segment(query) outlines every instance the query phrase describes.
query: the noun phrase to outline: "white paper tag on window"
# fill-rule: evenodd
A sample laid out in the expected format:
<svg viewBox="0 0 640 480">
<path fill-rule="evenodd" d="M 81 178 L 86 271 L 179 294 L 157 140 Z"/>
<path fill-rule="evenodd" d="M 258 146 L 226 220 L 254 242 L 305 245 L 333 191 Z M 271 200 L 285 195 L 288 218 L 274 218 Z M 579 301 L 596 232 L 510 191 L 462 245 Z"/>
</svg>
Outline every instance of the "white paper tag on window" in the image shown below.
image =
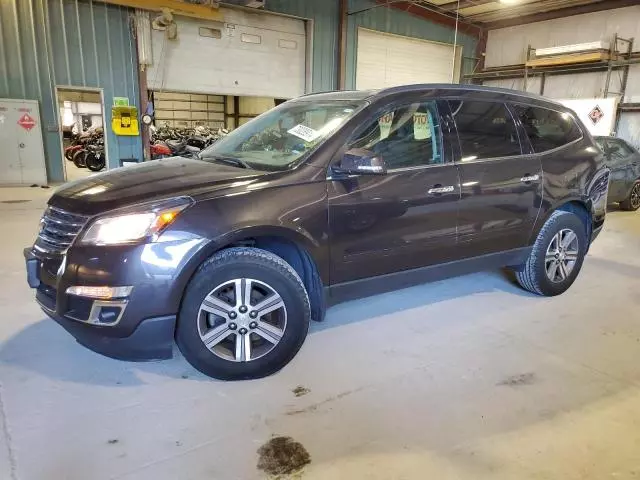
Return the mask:
<svg viewBox="0 0 640 480">
<path fill-rule="evenodd" d="M 413 115 L 414 131 L 414 136 L 415 140 L 425 140 L 431 138 L 431 128 L 429 120 L 429 115 L 426 113 L 422 113 L 418 112 Z"/>
<path fill-rule="evenodd" d="M 311 142 L 319 136 L 319 132 L 313 129 L 308 127 L 301 124 L 299 124 L 294 127 L 288 130 L 287 132 L 300 138 L 307 142 Z"/>
<path fill-rule="evenodd" d="M 380 140 L 387 139 L 391 131 L 392 124 L 394 116 L 394 112 L 390 112 L 379 118 L 378 122 L 380 131 Z"/>
</svg>

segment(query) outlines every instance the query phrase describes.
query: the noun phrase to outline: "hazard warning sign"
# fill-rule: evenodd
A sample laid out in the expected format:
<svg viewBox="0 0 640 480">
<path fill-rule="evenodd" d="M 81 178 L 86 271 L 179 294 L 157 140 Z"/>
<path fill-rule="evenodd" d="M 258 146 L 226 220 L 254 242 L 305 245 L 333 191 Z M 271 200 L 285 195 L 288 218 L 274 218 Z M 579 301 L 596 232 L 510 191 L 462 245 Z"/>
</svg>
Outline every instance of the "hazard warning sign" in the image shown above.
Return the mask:
<svg viewBox="0 0 640 480">
<path fill-rule="evenodd" d="M 28 131 L 29 131 L 36 125 L 36 121 L 27 113 L 24 113 L 20 118 L 17 123 L 23 128 Z"/>
</svg>

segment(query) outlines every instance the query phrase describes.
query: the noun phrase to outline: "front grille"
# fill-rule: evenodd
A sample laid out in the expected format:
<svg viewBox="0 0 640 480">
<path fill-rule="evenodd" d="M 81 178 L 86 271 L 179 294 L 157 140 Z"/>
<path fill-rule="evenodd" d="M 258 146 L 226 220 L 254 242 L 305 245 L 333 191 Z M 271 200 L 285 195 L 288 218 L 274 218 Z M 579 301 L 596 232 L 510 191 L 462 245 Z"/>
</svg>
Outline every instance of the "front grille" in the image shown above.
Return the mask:
<svg viewBox="0 0 640 480">
<path fill-rule="evenodd" d="M 49 206 L 46 210 L 40 222 L 40 231 L 34 247 L 39 250 L 49 253 L 61 253 L 67 249 L 87 222 L 89 217 L 83 215 L 75 214 L 66 211 L 55 207 Z"/>
</svg>

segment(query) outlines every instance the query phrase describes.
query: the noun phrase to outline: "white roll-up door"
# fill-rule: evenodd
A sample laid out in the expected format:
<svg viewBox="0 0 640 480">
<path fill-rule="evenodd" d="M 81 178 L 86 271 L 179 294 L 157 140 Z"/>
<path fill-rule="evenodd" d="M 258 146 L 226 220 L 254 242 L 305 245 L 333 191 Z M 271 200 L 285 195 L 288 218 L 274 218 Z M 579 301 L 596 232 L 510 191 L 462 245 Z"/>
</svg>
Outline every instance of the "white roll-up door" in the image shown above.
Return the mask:
<svg viewBox="0 0 640 480">
<path fill-rule="evenodd" d="M 357 90 L 376 89 L 402 85 L 421 83 L 451 83 L 453 74 L 454 82 L 458 82 L 460 75 L 461 46 L 456 47 L 455 64 L 453 69 L 454 57 L 454 48 L 452 44 L 439 43 L 408 37 L 379 32 L 358 27 L 357 59 L 356 70 L 356 86 Z"/>
<path fill-rule="evenodd" d="M 291 98 L 304 94 L 306 89 L 306 26 L 303 20 L 259 12 L 251 13 L 241 10 L 221 9 L 225 19 L 223 23 L 176 16 L 177 38 L 172 40 L 167 39 L 164 31 L 151 29 L 152 62 L 147 71 L 148 88 L 156 91 L 173 91 L 209 94 L 282 98 Z"/>
</svg>

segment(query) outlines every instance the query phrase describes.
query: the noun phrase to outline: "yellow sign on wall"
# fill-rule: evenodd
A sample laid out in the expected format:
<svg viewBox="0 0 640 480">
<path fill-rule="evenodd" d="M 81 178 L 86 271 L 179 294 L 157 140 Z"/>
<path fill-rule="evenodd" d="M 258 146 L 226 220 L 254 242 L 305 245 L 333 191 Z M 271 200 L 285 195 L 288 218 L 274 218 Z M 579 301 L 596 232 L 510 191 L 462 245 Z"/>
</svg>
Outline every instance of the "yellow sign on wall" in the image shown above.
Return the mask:
<svg viewBox="0 0 640 480">
<path fill-rule="evenodd" d="M 132 106 L 114 106 L 112 109 L 112 130 L 116 135 L 131 136 L 135 136 L 139 135 L 139 127 L 137 115 L 137 108 Z"/>
</svg>

